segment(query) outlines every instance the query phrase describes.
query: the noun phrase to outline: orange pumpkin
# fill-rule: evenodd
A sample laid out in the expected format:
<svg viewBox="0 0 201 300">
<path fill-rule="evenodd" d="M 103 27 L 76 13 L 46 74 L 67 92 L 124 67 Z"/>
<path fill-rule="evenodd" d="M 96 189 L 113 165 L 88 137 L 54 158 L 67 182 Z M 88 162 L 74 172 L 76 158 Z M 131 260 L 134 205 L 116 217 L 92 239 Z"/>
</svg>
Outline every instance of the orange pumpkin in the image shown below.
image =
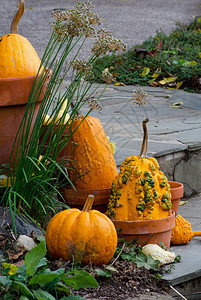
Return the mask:
<svg viewBox="0 0 201 300">
<path fill-rule="evenodd" d="M 45 236 L 47 248 L 51 256 L 55 259 L 62 258 L 66 260 L 73 260 L 87 264 L 98 265 L 107 264 L 112 258 L 115 252 L 117 244 L 117 235 L 116 230 L 111 220 L 105 215 L 95 210 L 91 210 L 94 198 L 94 196 L 89 196 L 82 211 L 75 209 L 67 209 L 55 215 L 51 220 L 47 227 Z"/>
<path fill-rule="evenodd" d="M 72 150 L 70 156 L 71 167 L 68 170 L 70 178 L 77 189 L 104 189 L 111 188 L 113 180 L 118 174 L 117 168 L 111 148 L 109 142 L 108 138 L 99 119 L 91 116 L 87 116 L 83 121 L 83 118 L 75 120 L 72 125 L 72 131 L 76 130 L 73 134 L 70 140 L 73 149 Z"/>
<path fill-rule="evenodd" d="M 176 219 L 175 220 L 175 226 L 172 231 L 171 239 L 171 243 L 175 245 L 186 244 L 187 244 L 191 241 L 194 236 L 201 236 L 201 231 L 193 231 L 190 223 L 180 215 L 177 215 Z"/>
<path fill-rule="evenodd" d="M 34 76 L 37 74 L 41 61 L 35 50 L 29 41 L 24 37 L 18 34 L 17 33 L 18 23 L 20 19 L 24 12 L 24 0 L 20 0 L 20 5 L 18 10 L 12 21 L 10 34 L 5 35 L 0 38 L 0 78 L 12 78 L 28 76 Z"/>
<path fill-rule="evenodd" d="M 167 179 L 163 172 L 159 170 L 159 165 L 156 159 L 152 157 L 146 157 L 148 137 L 148 134 L 146 126 L 148 119 L 143 122 L 144 137 L 140 156 L 127 157 L 120 167 L 120 173 L 113 182 L 111 194 L 108 205 L 107 214 L 110 218 L 124 221 L 158 219 L 168 217 L 171 213 L 171 198 L 170 187 Z"/>
</svg>

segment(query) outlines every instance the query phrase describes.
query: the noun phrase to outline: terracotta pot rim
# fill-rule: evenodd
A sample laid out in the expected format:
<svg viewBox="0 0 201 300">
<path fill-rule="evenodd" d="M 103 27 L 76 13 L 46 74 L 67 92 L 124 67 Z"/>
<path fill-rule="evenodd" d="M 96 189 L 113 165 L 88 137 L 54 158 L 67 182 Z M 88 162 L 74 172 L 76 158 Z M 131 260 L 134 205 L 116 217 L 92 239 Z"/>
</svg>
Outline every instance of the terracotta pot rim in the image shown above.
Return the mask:
<svg viewBox="0 0 201 300">
<path fill-rule="evenodd" d="M 83 189 L 79 189 L 75 190 L 72 188 L 65 188 L 61 187 L 60 190 L 61 193 L 66 203 L 67 204 L 71 206 L 72 205 L 78 205 L 83 207 L 85 203 L 88 196 L 89 194 L 94 195 L 94 205 L 101 205 L 99 206 L 105 205 L 105 211 L 106 211 L 109 200 L 109 197 L 111 192 L 111 188 L 103 189 L 87 189 L 89 190 Z"/>
<path fill-rule="evenodd" d="M 23 79 L 24 80 L 34 79 L 37 75 L 32 75 L 34 76 L 23 76 L 19 77 L 5 78 L 0 78 L 0 83 L 3 82 L 11 81 L 11 82 L 15 81 L 19 81 Z M 47 68 L 46 67 L 45 72 L 47 72 L 49 70 L 50 76 L 52 73 L 51 68 L 50 70 Z M 39 76 L 41 75 L 40 73 Z"/>
<path fill-rule="evenodd" d="M 77 187 L 75 191 L 73 188 L 65 187 L 61 187 L 61 189 L 63 189 L 73 191 L 76 193 L 77 192 L 84 192 L 84 193 L 88 191 L 94 192 L 99 191 L 103 191 L 107 190 L 107 191 L 111 190 L 111 188 L 107 188 L 97 189 L 77 189 Z"/>
<path fill-rule="evenodd" d="M 168 181 L 169 185 L 170 185 L 170 189 L 173 201 L 174 199 L 178 199 L 182 197 L 183 195 L 184 187 L 182 183 L 181 182 L 173 181 Z"/>
<path fill-rule="evenodd" d="M 166 219 L 171 219 L 172 217 L 175 213 L 174 211 L 171 211 L 171 214 L 167 217 L 158 219 L 146 220 L 135 220 L 131 221 L 121 220 L 113 220 L 112 218 L 112 221 L 120 222 L 125 223 L 129 223 L 127 224 L 133 223 L 135 222 L 136 224 L 141 223 L 139 224 L 146 223 L 147 223 L 155 221 L 162 221 Z"/>
<path fill-rule="evenodd" d="M 0 107 L 8 107 L 22 105 L 26 105 L 28 101 L 30 93 L 37 75 L 33 75 L 35 76 L 30 76 L 11 78 L 1 78 L 0 81 Z M 41 102 L 43 98 L 47 85 L 52 74 L 52 73 L 51 69 L 46 68 L 44 72 L 48 74 L 47 75 L 44 82 L 44 86 L 39 96 L 38 101 L 39 102 Z M 37 81 L 39 77 L 43 75 L 44 74 L 39 74 Z"/>
<path fill-rule="evenodd" d="M 165 232 L 174 228 L 175 224 L 175 213 L 176 212 L 172 211 L 171 215 L 167 217 L 159 219 L 147 220 L 128 221 L 112 220 L 116 228 L 121 228 L 121 233 L 124 234 L 130 235 L 137 234 L 150 234 L 154 233 Z"/>
<path fill-rule="evenodd" d="M 0 78 L 0 83 L 6 82 L 10 82 L 19 81 L 33 79 L 37 76 L 35 75 L 31 76 L 24 76 L 20 77 L 6 78 Z"/>
</svg>

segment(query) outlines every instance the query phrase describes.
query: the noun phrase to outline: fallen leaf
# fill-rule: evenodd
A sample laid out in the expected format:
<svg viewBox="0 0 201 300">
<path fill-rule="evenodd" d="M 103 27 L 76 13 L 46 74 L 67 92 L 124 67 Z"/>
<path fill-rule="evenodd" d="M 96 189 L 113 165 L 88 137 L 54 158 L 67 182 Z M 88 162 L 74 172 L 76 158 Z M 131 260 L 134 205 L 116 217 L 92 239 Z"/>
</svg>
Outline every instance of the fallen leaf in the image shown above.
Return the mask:
<svg viewBox="0 0 201 300">
<path fill-rule="evenodd" d="M 183 83 L 183 81 L 181 81 L 176 84 L 176 89 L 179 89 L 180 87 Z"/>
<path fill-rule="evenodd" d="M 151 77 L 153 78 L 157 78 L 159 76 L 161 72 L 161 68 L 157 68 L 157 69 Z"/>
<path fill-rule="evenodd" d="M 167 77 L 169 78 L 164 78 L 158 82 L 161 83 L 159 84 L 163 85 L 174 82 L 177 80 L 177 77 Z"/>
<path fill-rule="evenodd" d="M 154 55 L 157 51 L 161 49 L 162 43 L 162 41 L 160 41 L 158 45 L 151 51 L 150 50 L 150 55 Z"/>
<path fill-rule="evenodd" d="M 197 62 L 195 61 L 186 61 L 188 62 L 184 62 L 183 65 L 184 66 L 193 66 L 197 65 Z"/>
<path fill-rule="evenodd" d="M 169 107 L 179 107 L 180 108 L 183 103 L 184 102 L 177 102 L 172 105 Z"/>
<path fill-rule="evenodd" d="M 20 256 L 24 255 L 26 251 L 24 250 L 26 249 L 22 248 L 21 251 L 16 253 L 16 252 L 11 250 L 7 251 L 6 252 L 9 258 L 9 260 L 17 260 Z"/>
<path fill-rule="evenodd" d="M 150 85 L 154 87 L 158 87 L 159 86 L 158 82 L 154 81 L 150 82 Z"/>
<path fill-rule="evenodd" d="M 119 85 L 124 86 L 125 86 L 127 85 L 121 82 L 118 82 L 114 84 L 117 86 L 121 86 Z"/>
<path fill-rule="evenodd" d="M 179 206 L 185 205 L 185 204 L 189 202 L 187 201 L 181 201 L 180 199 Z"/>
<path fill-rule="evenodd" d="M 150 70 L 150 68 L 146 67 L 145 66 L 141 74 L 138 75 L 143 76 L 145 76 L 149 74 Z"/>
<path fill-rule="evenodd" d="M 23 260 L 21 260 L 15 263 L 14 264 L 14 265 L 19 267 L 25 263 L 25 261 Z"/>
</svg>

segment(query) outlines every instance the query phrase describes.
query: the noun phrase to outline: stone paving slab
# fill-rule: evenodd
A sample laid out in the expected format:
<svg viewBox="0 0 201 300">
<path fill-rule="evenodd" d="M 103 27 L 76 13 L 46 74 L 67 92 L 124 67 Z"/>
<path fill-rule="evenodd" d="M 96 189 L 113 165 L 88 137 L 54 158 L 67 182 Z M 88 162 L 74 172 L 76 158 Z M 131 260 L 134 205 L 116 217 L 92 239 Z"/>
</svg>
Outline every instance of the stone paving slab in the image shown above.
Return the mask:
<svg viewBox="0 0 201 300">
<path fill-rule="evenodd" d="M 200 257 L 201 241 L 201 237 L 195 237 L 186 245 L 173 246 L 169 249 L 177 255 L 181 255 L 181 262 L 174 264 L 175 268 L 171 273 L 163 275 L 163 279 L 165 280 L 171 285 L 176 285 L 196 278 L 201 277 L 201 261 Z M 197 231 L 201 230 L 201 207 L 200 203 L 201 199 L 201 194 L 190 198 L 184 206 L 179 206 L 178 213 L 187 220 L 191 223 L 192 229 Z M 181 200 L 186 200 L 185 198 Z"/>
</svg>

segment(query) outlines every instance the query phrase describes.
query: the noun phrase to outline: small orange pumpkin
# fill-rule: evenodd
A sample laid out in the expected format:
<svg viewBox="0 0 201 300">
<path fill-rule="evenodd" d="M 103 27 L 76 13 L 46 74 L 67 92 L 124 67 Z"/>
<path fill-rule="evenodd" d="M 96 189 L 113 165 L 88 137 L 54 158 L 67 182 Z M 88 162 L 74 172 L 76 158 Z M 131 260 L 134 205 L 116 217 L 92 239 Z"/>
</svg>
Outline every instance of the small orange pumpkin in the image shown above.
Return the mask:
<svg viewBox="0 0 201 300">
<path fill-rule="evenodd" d="M 115 252 L 117 244 L 117 235 L 116 230 L 111 220 L 105 215 L 95 210 L 91 210 L 94 198 L 94 196 L 89 195 L 89 196 L 82 211 L 78 209 L 67 209 L 55 215 L 48 224 L 45 235 L 47 248 L 51 256 L 55 259 L 62 258 L 66 260 L 74 260 L 83 264 L 101 265 L 106 264 L 111 260 Z"/>
<path fill-rule="evenodd" d="M 29 41 L 24 37 L 18 34 L 17 35 L 18 23 L 24 12 L 24 0 L 20 0 L 20 5 L 18 10 L 12 21 L 10 33 L 0 38 L 0 78 L 12 78 L 28 76 L 34 76 L 37 74 L 41 61 L 38 55 L 33 47 Z"/>
<path fill-rule="evenodd" d="M 70 154 L 70 158 L 71 166 L 68 170 L 69 176 L 72 181 L 74 185 L 77 189 L 104 189 L 111 188 L 113 180 L 118 174 L 117 168 L 111 148 L 109 142 L 108 138 L 99 119 L 91 116 L 87 116 L 83 121 L 83 117 L 74 121 L 72 125 L 72 132 L 76 129 L 71 138 L 70 142 L 73 148 Z"/>
<path fill-rule="evenodd" d="M 201 236 L 201 231 L 193 231 L 190 223 L 180 215 L 177 215 L 176 219 L 175 220 L 175 226 L 172 231 L 171 239 L 171 243 L 175 245 L 186 244 L 187 244 L 191 241 L 194 236 Z"/>
<path fill-rule="evenodd" d="M 163 172 L 159 170 L 159 165 L 156 159 L 152 157 L 146 157 L 148 137 L 146 123 L 150 120 L 146 119 L 143 123 L 144 136 L 140 156 L 127 157 L 120 167 L 120 174 L 113 180 L 111 195 L 109 201 L 107 212 L 106 214 L 112 219 L 124 221 L 158 219 L 168 217 L 171 213 L 171 198 L 170 187 L 167 179 Z"/>
</svg>

